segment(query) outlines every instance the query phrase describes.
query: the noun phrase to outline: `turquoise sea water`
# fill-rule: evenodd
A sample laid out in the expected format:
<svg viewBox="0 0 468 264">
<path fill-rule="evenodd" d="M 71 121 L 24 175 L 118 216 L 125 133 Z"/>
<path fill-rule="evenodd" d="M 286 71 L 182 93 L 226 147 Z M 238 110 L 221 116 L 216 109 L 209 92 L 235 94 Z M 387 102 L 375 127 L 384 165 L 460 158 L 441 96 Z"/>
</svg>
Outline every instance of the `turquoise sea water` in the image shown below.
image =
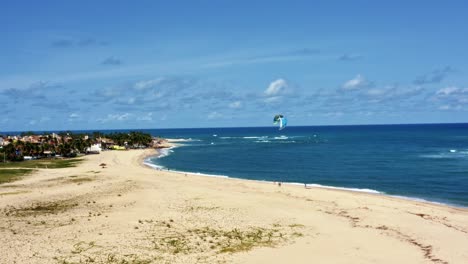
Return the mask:
<svg viewBox="0 0 468 264">
<path fill-rule="evenodd" d="M 211 175 L 266 181 L 280 181 L 285 183 L 312 184 L 365 191 L 425 200 L 464 207 L 468 207 L 468 124 L 433 124 L 425 125 L 335 126 L 305 127 L 288 127 L 280 132 L 276 127 L 242 128 L 167 129 L 145 131 L 164 137 L 182 139 L 181 146 L 173 149 L 163 151 L 159 156 L 147 159 L 147 163 L 167 169 Z"/>
</svg>

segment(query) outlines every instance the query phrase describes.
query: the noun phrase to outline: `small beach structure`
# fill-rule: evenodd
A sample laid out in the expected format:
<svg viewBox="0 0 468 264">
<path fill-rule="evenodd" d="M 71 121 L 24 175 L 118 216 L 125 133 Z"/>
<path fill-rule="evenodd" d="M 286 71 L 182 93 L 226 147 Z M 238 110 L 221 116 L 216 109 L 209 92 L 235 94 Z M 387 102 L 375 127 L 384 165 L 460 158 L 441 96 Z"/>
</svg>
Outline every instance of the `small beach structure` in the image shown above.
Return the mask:
<svg viewBox="0 0 468 264">
<path fill-rule="evenodd" d="M 94 144 L 92 145 L 86 149 L 86 152 L 90 154 L 100 154 L 101 150 L 102 152 L 101 144 Z"/>
</svg>

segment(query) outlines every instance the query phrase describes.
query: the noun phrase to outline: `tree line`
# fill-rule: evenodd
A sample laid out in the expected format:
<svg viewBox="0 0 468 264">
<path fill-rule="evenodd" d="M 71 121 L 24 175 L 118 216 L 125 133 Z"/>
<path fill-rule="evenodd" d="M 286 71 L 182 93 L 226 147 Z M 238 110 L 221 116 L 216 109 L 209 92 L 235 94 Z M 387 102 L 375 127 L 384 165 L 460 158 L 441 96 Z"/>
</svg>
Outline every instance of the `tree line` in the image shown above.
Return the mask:
<svg viewBox="0 0 468 264">
<path fill-rule="evenodd" d="M 99 132 L 94 132 L 90 135 L 81 133 L 75 133 L 68 131 L 55 134 L 39 135 L 32 132 L 25 132 L 16 138 L 3 136 L 4 142 L 4 146 L 0 147 L 0 161 L 20 161 L 24 160 L 24 156 L 29 156 L 37 158 L 52 157 L 59 155 L 66 157 L 74 157 L 81 153 L 85 153 L 91 145 L 100 143 L 108 146 L 112 144 L 123 146 L 127 148 L 145 148 L 151 145 L 153 139 L 150 134 L 137 131 L 125 133 L 122 132 L 106 134 Z M 29 136 L 35 138 L 34 143 L 24 139 Z"/>
</svg>

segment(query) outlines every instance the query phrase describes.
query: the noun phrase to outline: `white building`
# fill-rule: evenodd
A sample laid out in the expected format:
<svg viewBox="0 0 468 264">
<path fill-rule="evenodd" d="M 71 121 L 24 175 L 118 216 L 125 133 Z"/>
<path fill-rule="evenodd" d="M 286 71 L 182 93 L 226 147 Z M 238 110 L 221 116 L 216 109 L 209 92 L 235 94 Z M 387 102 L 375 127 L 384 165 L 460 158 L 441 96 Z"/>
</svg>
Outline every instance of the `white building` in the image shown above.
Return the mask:
<svg viewBox="0 0 468 264">
<path fill-rule="evenodd" d="M 101 150 L 102 151 L 101 145 L 99 142 L 98 144 L 94 144 L 87 148 L 86 151 L 87 153 L 96 154 L 100 154 Z"/>
</svg>

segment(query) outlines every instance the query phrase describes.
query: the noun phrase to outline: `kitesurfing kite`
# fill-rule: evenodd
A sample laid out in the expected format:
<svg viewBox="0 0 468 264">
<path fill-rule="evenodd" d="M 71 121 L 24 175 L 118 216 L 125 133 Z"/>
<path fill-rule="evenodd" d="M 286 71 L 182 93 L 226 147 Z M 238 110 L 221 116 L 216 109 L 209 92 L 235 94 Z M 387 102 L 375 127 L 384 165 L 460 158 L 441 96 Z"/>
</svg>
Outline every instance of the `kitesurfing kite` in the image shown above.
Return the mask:
<svg viewBox="0 0 468 264">
<path fill-rule="evenodd" d="M 287 124 L 287 120 L 283 115 L 279 114 L 277 116 L 276 114 L 273 120 L 274 125 L 275 124 L 279 124 L 279 130 L 281 130 L 285 128 Z"/>
</svg>

